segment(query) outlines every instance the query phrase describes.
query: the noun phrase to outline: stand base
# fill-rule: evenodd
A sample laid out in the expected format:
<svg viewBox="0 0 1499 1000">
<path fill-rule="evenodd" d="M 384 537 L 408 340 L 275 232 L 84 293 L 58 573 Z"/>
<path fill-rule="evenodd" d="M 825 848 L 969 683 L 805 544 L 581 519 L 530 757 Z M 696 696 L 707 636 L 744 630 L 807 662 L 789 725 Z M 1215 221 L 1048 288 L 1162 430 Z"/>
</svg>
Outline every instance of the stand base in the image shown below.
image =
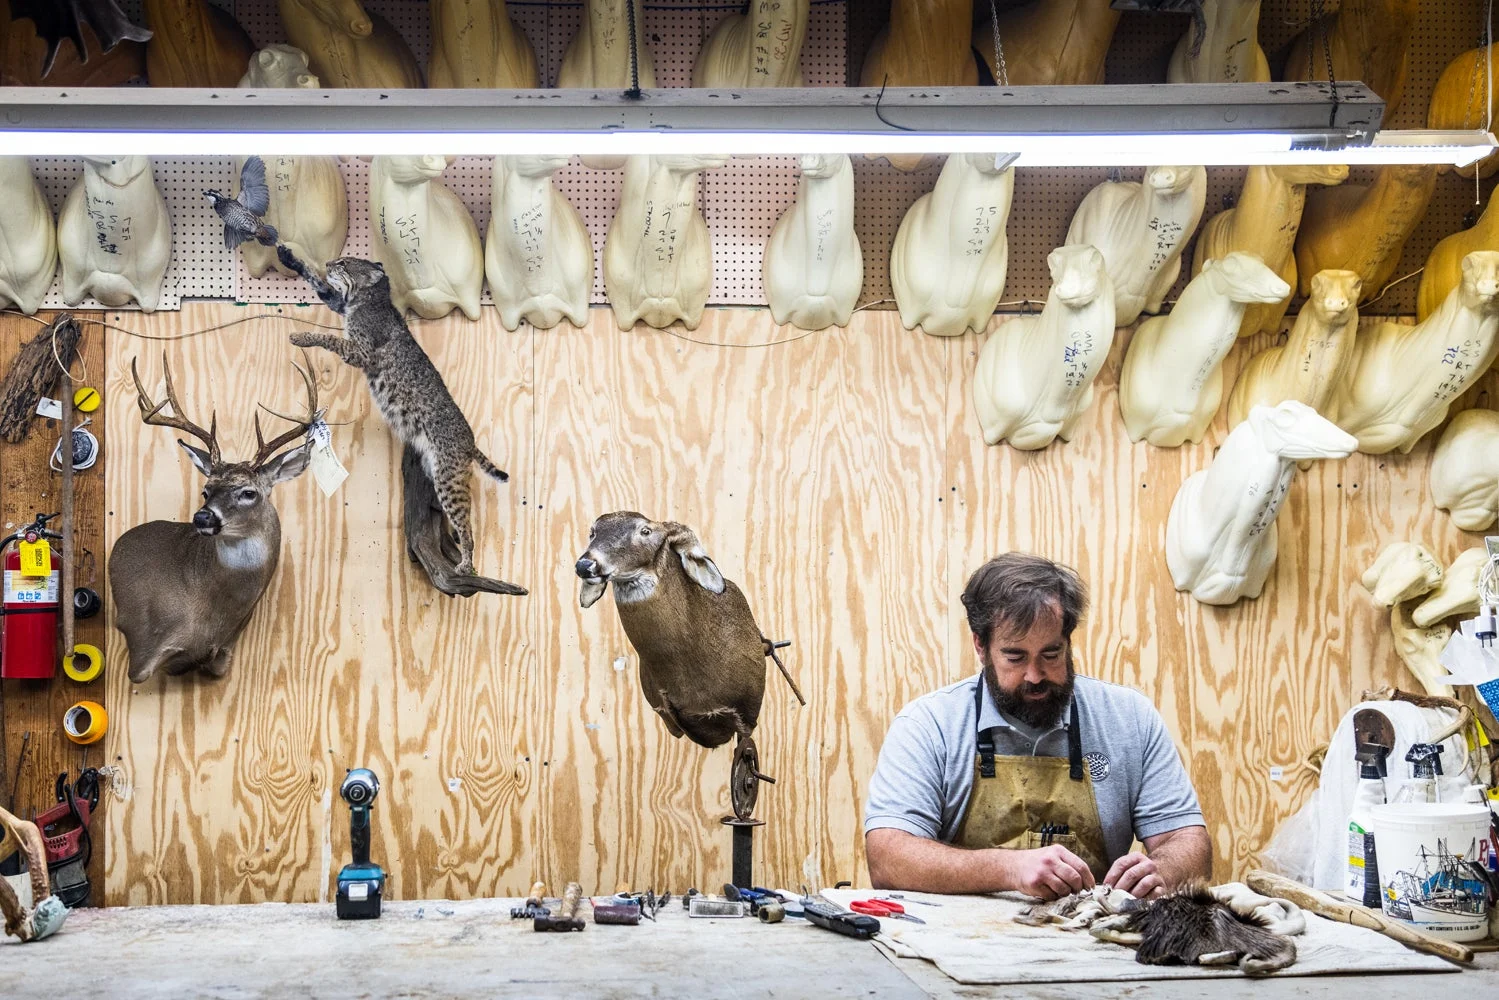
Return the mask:
<svg viewBox="0 0 1499 1000">
<path fill-rule="evenodd" d="M 753 828 L 765 825 L 763 820 L 732 817 L 725 817 L 720 822 L 733 828 L 732 843 L 732 881 L 735 886 L 748 888 L 754 886 L 753 873 Z"/>
</svg>

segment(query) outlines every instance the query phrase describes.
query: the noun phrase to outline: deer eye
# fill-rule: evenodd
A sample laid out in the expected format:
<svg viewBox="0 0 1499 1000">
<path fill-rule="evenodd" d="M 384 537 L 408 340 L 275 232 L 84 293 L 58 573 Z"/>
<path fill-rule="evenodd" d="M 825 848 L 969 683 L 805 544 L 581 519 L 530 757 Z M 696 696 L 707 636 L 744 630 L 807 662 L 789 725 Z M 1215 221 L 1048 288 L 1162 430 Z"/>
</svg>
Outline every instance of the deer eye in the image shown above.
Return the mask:
<svg viewBox="0 0 1499 1000">
<path fill-rule="evenodd" d="M 651 528 L 648 526 L 643 526 L 640 532 L 643 537 L 649 537 L 651 534 Z"/>
<path fill-rule="evenodd" d="M 242 489 L 239 494 L 239 500 L 246 503 L 254 501 L 257 497 L 257 492 L 253 489 Z"/>
</svg>

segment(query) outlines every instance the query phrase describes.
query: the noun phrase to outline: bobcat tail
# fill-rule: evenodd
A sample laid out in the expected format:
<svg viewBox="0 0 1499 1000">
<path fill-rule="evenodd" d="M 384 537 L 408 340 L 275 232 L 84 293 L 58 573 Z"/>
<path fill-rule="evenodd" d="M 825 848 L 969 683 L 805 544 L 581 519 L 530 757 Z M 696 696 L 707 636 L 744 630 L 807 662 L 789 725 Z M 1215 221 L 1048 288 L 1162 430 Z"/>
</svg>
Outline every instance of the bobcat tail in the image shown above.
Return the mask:
<svg viewBox="0 0 1499 1000">
<path fill-rule="evenodd" d="M 475 447 L 473 454 L 474 460 L 484 472 L 501 482 L 507 482 L 509 478 L 508 474 L 499 468 Z"/>
</svg>

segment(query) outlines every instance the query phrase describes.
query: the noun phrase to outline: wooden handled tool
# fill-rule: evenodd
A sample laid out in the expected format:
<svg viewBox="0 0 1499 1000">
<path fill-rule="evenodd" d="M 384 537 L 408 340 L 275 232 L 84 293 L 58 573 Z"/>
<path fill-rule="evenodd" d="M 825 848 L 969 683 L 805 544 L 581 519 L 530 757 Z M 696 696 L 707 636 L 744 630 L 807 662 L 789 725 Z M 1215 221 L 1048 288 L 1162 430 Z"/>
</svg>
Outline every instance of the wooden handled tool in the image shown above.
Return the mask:
<svg viewBox="0 0 1499 1000">
<path fill-rule="evenodd" d="M 1308 911 L 1333 920 L 1375 930 L 1415 950 L 1434 955 L 1458 963 L 1471 963 L 1475 954 L 1471 949 L 1459 943 L 1437 938 L 1385 917 L 1382 912 L 1351 904 L 1281 876 L 1257 869 L 1249 871 L 1245 881 L 1251 889 L 1262 894 L 1287 900 Z"/>
<path fill-rule="evenodd" d="M 533 920 L 533 931 L 582 931 L 585 927 L 584 922 L 576 916 L 582 899 L 581 886 L 575 882 L 568 882 L 557 915 L 536 916 Z"/>
</svg>

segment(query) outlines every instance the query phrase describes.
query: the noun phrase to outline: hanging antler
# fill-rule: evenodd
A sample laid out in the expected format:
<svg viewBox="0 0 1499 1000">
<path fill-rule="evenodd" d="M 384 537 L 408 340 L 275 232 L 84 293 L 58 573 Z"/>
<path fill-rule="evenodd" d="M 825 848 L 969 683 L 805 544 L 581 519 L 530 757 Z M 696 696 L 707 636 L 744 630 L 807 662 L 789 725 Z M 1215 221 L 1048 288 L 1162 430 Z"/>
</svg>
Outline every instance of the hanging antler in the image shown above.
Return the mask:
<svg viewBox="0 0 1499 1000">
<path fill-rule="evenodd" d="M 261 409 L 295 425 L 269 442 L 264 440 L 258 414 L 254 417 L 254 424 L 258 447 L 252 466 L 258 468 L 270 459 L 287 443 L 306 435 L 311 426 L 321 418 L 322 414 L 318 407 L 318 395 L 316 381 L 311 372 L 311 365 L 304 350 L 303 355 L 305 365 L 293 364 L 304 382 L 308 397 L 307 416 L 303 418 L 289 417 L 261 405 Z"/>
<path fill-rule="evenodd" d="M 131 370 L 138 396 L 138 403 L 144 424 L 175 428 L 196 437 L 208 446 L 210 465 L 216 467 L 221 464 L 221 457 L 216 435 L 216 410 L 212 413 L 210 429 L 206 431 L 186 418 L 183 408 L 177 398 L 165 352 L 163 352 L 163 367 L 165 382 L 166 400 L 154 404 L 142 385 L 137 369 L 137 359 L 132 359 Z M 169 404 L 174 415 L 169 417 L 160 412 Z"/>
</svg>

